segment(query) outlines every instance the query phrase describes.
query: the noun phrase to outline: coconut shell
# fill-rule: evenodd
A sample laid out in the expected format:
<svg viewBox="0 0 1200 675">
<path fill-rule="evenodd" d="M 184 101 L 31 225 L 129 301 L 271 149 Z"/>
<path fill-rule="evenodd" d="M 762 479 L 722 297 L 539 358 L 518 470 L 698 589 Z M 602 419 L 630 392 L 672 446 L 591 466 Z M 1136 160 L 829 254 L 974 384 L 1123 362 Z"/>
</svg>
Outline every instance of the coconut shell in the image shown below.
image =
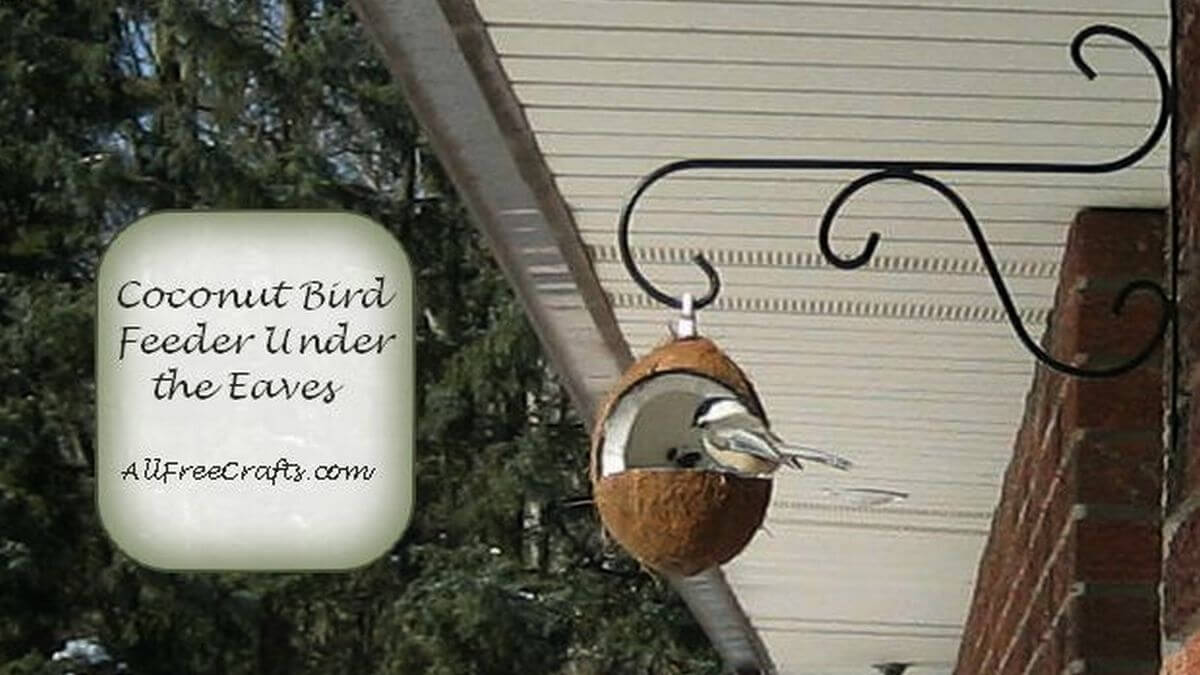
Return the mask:
<svg viewBox="0 0 1200 675">
<path fill-rule="evenodd" d="M 594 486 L 594 500 L 607 530 L 635 558 L 648 567 L 664 573 L 689 576 L 727 562 L 743 550 L 761 525 L 770 499 L 772 481 L 764 478 L 752 478 L 707 471 L 633 469 L 603 478 Z"/>
<path fill-rule="evenodd" d="M 747 375 L 710 340 L 698 336 L 666 342 L 633 364 L 621 377 L 603 408 L 593 433 L 591 471 L 594 501 L 606 529 L 630 554 L 646 566 L 664 573 L 688 576 L 727 562 L 743 550 L 762 523 L 770 500 L 772 481 L 766 478 L 736 476 L 729 473 L 663 468 L 633 469 L 602 477 L 599 462 L 604 442 L 604 423 L 624 394 L 646 378 L 667 372 L 685 372 L 705 376 L 720 382 L 739 395 L 750 410 L 766 419 L 761 402 Z"/>
<path fill-rule="evenodd" d="M 657 347 L 630 366 L 620 378 L 602 408 L 593 430 L 592 439 L 591 477 L 594 483 L 600 476 L 600 453 L 604 439 L 604 423 L 624 394 L 640 381 L 652 375 L 663 372 L 692 372 L 707 376 L 724 384 L 739 394 L 749 409 L 763 419 L 767 419 L 761 402 L 749 378 L 713 341 L 701 336 L 681 339 L 671 339 Z"/>
</svg>

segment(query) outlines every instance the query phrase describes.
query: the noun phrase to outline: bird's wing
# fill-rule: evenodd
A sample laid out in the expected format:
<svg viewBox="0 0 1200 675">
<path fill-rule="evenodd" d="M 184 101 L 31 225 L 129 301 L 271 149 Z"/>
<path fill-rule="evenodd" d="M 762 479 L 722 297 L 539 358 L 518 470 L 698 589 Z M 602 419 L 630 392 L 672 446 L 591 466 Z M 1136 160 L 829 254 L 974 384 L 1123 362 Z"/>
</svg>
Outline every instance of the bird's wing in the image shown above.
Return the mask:
<svg viewBox="0 0 1200 675">
<path fill-rule="evenodd" d="M 782 459 L 779 452 L 763 437 L 753 432 L 742 429 L 726 429 L 714 435 L 718 445 L 732 451 L 741 452 L 773 462 L 778 462 Z"/>
<path fill-rule="evenodd" d="M 764 434 L 774 446 L 788 459 L 804 460 L 819 463 L 839 470 L 846 471 L 853 467 L 853 462 L 836 454 L 816 448 L 808 446 L 795 445 L 787 442 L 774 432 L 767 429 Z"/>
<path fill-rule="evenodd" d="M 853 467 L 853 462 L 843 457 L 820 449 L 803 446 L 798 446 L 785 444 L 781 446 L 782 454 L 788 457 L 792 457 L 822 464 L 838 470 L 847 471 Z"/>
</svg>

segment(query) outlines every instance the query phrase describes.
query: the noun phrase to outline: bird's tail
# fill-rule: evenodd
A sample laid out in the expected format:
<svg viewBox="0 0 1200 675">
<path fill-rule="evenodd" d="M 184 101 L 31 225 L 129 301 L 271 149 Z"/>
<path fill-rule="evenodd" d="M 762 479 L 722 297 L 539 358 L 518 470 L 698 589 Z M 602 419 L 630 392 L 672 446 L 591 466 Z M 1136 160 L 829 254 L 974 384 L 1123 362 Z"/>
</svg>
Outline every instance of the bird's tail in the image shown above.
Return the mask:
<svg viewBox="0 0 1200 675">
<path fill-rule="evenodd" d="M 804 446 L 784 445 L 781 449 L 784 462 L 793 468 L 800 469 L 805 461 L 820 463 L 837 470 L 846 471 L 853 467 L 853 462 L 841 456 L 818 449 Z"/>
</svg>

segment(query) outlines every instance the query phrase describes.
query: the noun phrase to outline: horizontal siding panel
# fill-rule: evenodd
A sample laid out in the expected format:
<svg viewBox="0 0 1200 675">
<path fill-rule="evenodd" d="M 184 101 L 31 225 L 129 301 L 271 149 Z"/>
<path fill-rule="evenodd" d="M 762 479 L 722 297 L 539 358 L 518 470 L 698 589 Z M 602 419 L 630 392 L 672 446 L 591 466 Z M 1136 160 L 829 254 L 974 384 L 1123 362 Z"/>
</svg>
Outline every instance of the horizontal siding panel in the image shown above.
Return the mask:
<svg viewBox="0 0 1200 675">
<path fill-rule="evenodd" d="M 940 340 L 902 350 L 898 345 L 891 350 L 881 349 L 880 345 L 856 340 L 857 335 L 843 334 L 844 344 L 829 344 L 829 333 L 818 336 L 795 335 L 790 341 L 763 342 L 745 338 L 737 342 L 733 355 L 739 359 L 780 357 L 784 359 L 794 359 L 798 366 L 815 361 L 844 360 L 858 362 L 863 359 L 880 363 L 882 370 L 891 365 L 909 368 L 935 368 L 940 365 L 981 365 L 1027 370 L 1033 356 L 1024 351 L 1006 350 L 1001 354 L 990 353 L 981 345 L 946 345 Z M 948 397 L 919 392 L 884 394 L 869 389 L 857 391 L 857 400 L 864 403 L 876 400 L 883 402 L 931 402 L 950 403 Z M 845 406 L 852 394 L 844 390 L 840 393 L 820 391 L 809 392 L 802 383 L 790 382 L 793 391 L 775 393 L 787 405 L 797 405 L 793 399 L 820 400 L 827 394 L 831 402 Z M 1020 401 L 992 398 L 983 400 L 952 400 L 956 404 L 973 405 L 993 411 L 1015 407 Z M 630 331 L 627 338 L 639 344 L 652 344 L 665 338 L 666 331 L 655 331 L 646 327 L 642 330 Z M 762 385 L 777 387 L 790 384 L 784 378 L 767 378 Z M 1011 424 L 1007 419 L 983 419 L 981 423 L 994 426 Z M 931 417 L 947 417 L 942 414 L 932 414 Z M 719 337 L 706 332 L 715 340 Z"/>
<path fill-rule="evenodd" d="M 819 35 L 896 36 L 942 40 L 965 40 L 1064 43 L 1086 25 L 1073 15 L 1039 14 L 1035 22 L 1022 13 L 993 11 L 960 11 L 930 8 L 827 6 L 818 5 L 792 6 L 773 4 L 735 4 L 625 1 L 615 8 L 611 3 L 585 0 L 478 0 L 481 12 L 492 29 L 508 25 L 530 25 L 563 27 L 664 29 L 673 31 Z M 1165 18 L 1129 17 L 1122 22 L 1122 26 L 1148 40 L 1151 45 L 1163 45 L 1168 31 Z"/>
<path fill-rule="evenodd" d="M 836 4 L 841 6 L 892 7 L 927 7 L 937 9 L 952 8 L 970 11 L 1007 11 L 1037 16 L 1043 14 L 1107 15 L 1125 17 L 1166 17 L 1166 6 L 1157 2 L 1132 2 L 1128 0 L 1055 0 L 1051 3 L 1041 0 L 1011 0 L 1001 3 L 996 0 L 836 0 L 835 4 L 828 0 L 662 0 L 666 2 L 684 2 L 702 7 L 715 3 L 749 6 L 760 5 L 783 5 L 793 7 L 825 6 Z M 622 3 L 633 0 L 603 0 L 617 11 Z"/>
<path fill-rule="evenodd" d="M 720 138 L 673 135 L 649 135 L 545 132 L 539 136 L 539 145 L 546 154 L 558 155 L 688 157 L 747 157 L 752 156 L 838 158 L 865 158 L 903 160 L 944 160 L 990 162 L 1058 162 L 1099 163 L 1115 159 L 1121 152 L 1116 147 L 1074 146 L 1058 143 L 1040 145 L 967 141 L 953 143 L 937 140 L 902 142 L 865 138 L 838 140 L 813 139 L 795 140 L 756 138 Z M 1166 148 L 1161 144 L 1138 165 L 1165 169 Z"/>
<path fill-rule="evenodd" d="M 752 314 L 705 309 L 700 315 L 702 331 L 733 349 L 741 339 L 761 334 L 790 335 L 794 340 L 819 341 L 836 343 L 841 336 L 852 336 L 855 341 L 890 340 L 889 344 L 903 345 L 904 336 L 916 339 L 939 342 L 949 337 L 975 343 L 979 354 L 991 355 L 1025 353 L 1007 323 L 976 323 L 936 324 L 913 319 L 827 316 Z M 649 325 L 654 330 L 644 333 L 645 340 L 634 347 L 635 354 L 652 347 L 667 336 L 666 325 L 678 315 L 676 311 L 660 305 L 652 308 L 632 307 L 617 307 L 616 312 L 623 325 L 630 325 L 634 329 Z M 1035 336 L 1040 334 L 1044 326 L 1036 324 L 1026 326 Z M 832 381 L 820 386 L 841 391 L 844 384 L 833 385 Z M 893 391 L 913 391 L 909 389 L 892 387 Z M 952 389 L 934 389 L 938 392 L 959 391 Z"/>
<path fill-rule="evenodd" d="M 1071 206 L 1081 209 L 1089 207 L 1132 208 L 1166 208 L 1166 189 L 1127 187 L 1106 185 L 1101 178 L 1091 177 L 1096 183 L 1088 185 L 1089 176 L 1076 176 L 1077 184 L 1061 184 L 1065 177 L 1058 177 L 1059 186 L 1038 182 L 1048 177 L 1009 173 L 1007 182 L 982 183 L 967 174 L 952 176 L 942 174 L 941 178 L 958 191 L 969 204 L 994 205 L 1013 203 Z M 696 197 L 745 199 L 821 201 L 829 200 L 855 176 L 848 176 L 845 180 L 806 184 L 798 180 L 755 180 L 752 172 L 743 172 L 735 179 L 700 178 L 697 171 L 691 176 L 675 176 L 658 182 L 651 188 L 650 193 L 679 198 Z M 631 174 L 626 176 L 584 175 L 561 175 L 556 179 L 568 200 L 576 193 L 581 196 L 627 194 L 644 174 Z M 926 202 L 937 203 L 938 194 L 923 186 L 895 181 L 882 181 L 857 193 L 853 203 L 846 204 L 847 213 L 852 213 L 856 203 L 871 201 L 906 203 L 922 197 Z"/>
<path fill-rule="evenodd" d="M 978 258 L 978 250 L 964 233 L 952 241 L 919 240 L 901 236 L 882 239 L 876 251 L 877 256 L 952 258 L 957 259 Z M 731 242 L 742 248 L 754 250 L 773 250 L 784 246 L 817 251 L 815 227 L 811 234 L 802 232 L 783 238 L 739 236 L 735 233 L 722 233 L 705 235 L 712 241 L 706 241 L 704 245 L 725 247 Z M 1061 247 L 1034 245 L 1023 242 L 988 241 L 993 254 L 998 260 L 1052 260 L 1061 256 Z M 663 234 L 639 231 L 633 234 L 635 243 L 640 246 L 684 249 L 696 247 L 696 235 L 678 234 Z M 584 241 L 590 245 L 612 244 L 615 240 L 615 229 L 599 232 L 582 232 Z M 834 249 L 842 254 L 857 253 L 862 240 L 849 241 L 839 238 L 833 238 Z"/>
<path fill-rule="evenodd" d="M 935 293 L 913 293 L 895 297 L 832 289 L 818 295 L 797 294 L 786 288 L 759 288 L 752 293 L 731 291 L 721 295 L 708 309 L 715 312 L 728 312 L 749 315 L 779 315 L 842 316 L 859 318 L 916 319 L 939 323 L 1003 323 L 1008 320 L 999 306 L 974 303 L 952 296 L 941 296 Z M 652 308 L 656 303 L 631 282 L 627 285 L 609 285 L 612 305 L 618 307 Z M 1038 325 L 1044 323 L 1050 306 L 1031 302 L 1017 309 L 1024 323 Z"/>
<path fill-rule="evenodd" d="M 918 360 L 940 357 L 968 361 L 1001 359 L 1029 363 L 1033 357 L 1020 344 L 1006 324 L 998 324 L 986 330 L 968 331 L 961 326 L 932 335 L 917 333 L 914 326 L 905 326 L 898 320 L 872 326 L 865 321 L 834 317 L 810 317 L 808 321 L 744 321 L 725 313 L 703 311 L 700 316 L 701 331 L 719 343 L 733 345 L 746 344 L 765 349 L 808 348 L 852 358 L 864 352 L 884 352 L 890 349 Z M 660 310 L 623 310 L 623 323 L 631 340 L 640 345 L 652 345 L 668 337 L 667 326 L 675 312 L 664 307 Z M 846 383 L 804 383 L 805 391 L 824 391 L 841 398 L 852 395 L 865 396 L 884 395 L 878 388 L 865 392 Z M 890 387 L 886 396 L 919 398 L 941 393 Z M 778 380 L 776 384 L 798 384 L 785 377 Z M 991 402 L 997 396 L 988 392 L 985 397 Z M 1041 327 L 1029 326 L 1035 333 Z"/>
<path fill-rule="evenodd" d="M 821 139 L 872 138 L 889 141 L 1002 142 L 1019 137 L 1026 143 L 1079 145 L 1112 149 L 1119 156 L 1137 147 L 1148 137 L 1150 129 L 1146 120 L 1131 120 L 1128 125 L 1046 124 L 1022 123 L 983 117 L 976 120 L 895 119 L 883 117 L 847 116 L 757 115 L 753 111 L 720 114 L 703 112 L 556 107 L 529 107 L 525 113 L 536 132 L 630 133 L 648 135 L 670 134 L 685 130 L 697 136 L 743 137 L 783 139 Z"/>
<path fill-rule="evenodd" d="M 1076 73 L 1067 46 L 1074 32 L 1064 35 L 1061 44 L 988 44 L 895 38 L 718 34 L 693 34 L 648 30 L 569 29 L 497 26 L 488 31 L 501 56 L 542 56 L 696 61 L 707 62 L 818 64 L 983 70 L 1005 72 Z M 1083 55 L 1098 73 L 1150 74 L 1150 67 L 1134 50 L 1111 38 L 1102 37 L 1088 43 Z M 1167 63 L 1166 49 L 1158 49 L 1159 59 Z"/>
<path fill-rule="evenodd" d="M 698 197 L 694 200 L 671 198 L 644 197 L 639 201 L 636 216 L 642 219 L 654 218 L 661 214 L 743 216 L 773 215 L 791 217 L 795 219 L 820 218 L 829 203 L 827 199 L 778 197 L 768 200 Z M 842 213 L 855 217 L 893 219 L 898 216 L 908 219 L 957 219 L 957 211 L 937 198 L 905 201 L 886 201 L 873 194 L 865 195 L 843 207 Z M 1073 207 L 1061 205 L 1001 204 L 982 204 L 974 202 L 971 209 L 982 222 L 1017 221 L 1063 224 L 1071 222 L 1078 211 Z M 615 225 L 624 200 L 586 196 L 571 200 L 571 209 L 576 214 L 599 214 Z"/>
<path fill-rule="evenodd" d="M 882 238 L 876 255 L 883 251 L 895 256 L 909 256 L 921 251 L 935 250 L 955 258 L 978 255 L 978 250 L 972 240 L 965 234 L 957 237 L 944 239 L 926 238 L 904 235 Z M 722 246 L 735 241 L 740 247 L 753 243 L 760 248 L 777 248 L 783 246 L 817 249 L 817 238 L 815 234 L 807 234 L 802 231 L 794 234 L 765 234 L 754 232 L 706 234 L 707 241 Z M 1061 253 L 1061 246 L 1018 240 L 1007 240 L 989 237 L 988 245 L 992 255 L 1011 258 L 1042 256 L 1049 257 Z M 671 248 L 684 248 L 695 245 L 696 234 L 688 232 L 672 232 L 642 229 L 637 236 L 641 245 Z M 843 257 L 858 256 L 867 237 L 865 232 L 860 239 L 850 239 L 840 236 L 831 237 L 831 247 L 836 255 Z M 579 232 L 589 244 L 612 240 L 616 236 L 613 230 L 585 230 Z"/>
<path fill-rule="evenodd" d="M 845 508 L 840 511 L 845 518 L 865 518 L 892 512 L 903 513 L 922 521 L 936 518 L 939 512 L 947 512 L 946 519 L 964 523 L 979 520 L 989 523 L 995 504 L 994 486 L 984 483 L 973 483 L 946 478 L 906 476 L 906 485 L 887 478 L 872 477 L 870 481 L 864 480 L 861 472 L 850 472 L 844 476 L 837 476 L 829 472 L 822 472 L 822 485 L 815 485 L 805 475 L 783 476 L 776 483 L 772 496 L 772 508 L 780 509 L 783 514 L 813 513 L 835 509 L 845 504 L 844 500 L 831 497 L 823 491 L 827 488 L 855 488 L 872 487 L 909 492 L 910 497 L 902 503 L 890 505 L 884 509 L 864 508 Z M 775 564 L 770 558 L 744 562 L 768 565 Z M 964 495 L 964 488 L 974 488 L 974 494 Z M 938 565 L 940 561 L 930 560 L 929 564 Z M 802 556 L 809 551 L 796 552 Z"/>
<path fill-rule="evenodd" d="M 514 90 L 525 105 L 532 107 L 553 107 L 726 112 L 753 110 L 756 114 L 819 115 L 842 115 L 849 116 L 877 114 L 909 118 L 976 119 L 1070 123 L 1130 125 L 1152 125 L 1158 113 L 1158 104 L 1147 102 L 1045 100 L 1037 101 L 996 98 L 943 98 L 897 95 L 863 97 L 849 94 L 733 91 L 714 89 L 673 89 L 616 87 L 600 85 L 531 85 L 515 85 Z"/>
<path fill-rule="evenodd" d="M 827 93 L 852 93 L 867 97 L 894 94 L 921 94 L 935 97 L 960 96 L 1048 99 L 1117 100 L 1158 102 L 1157 87 L 1148 70 L 1143 69 L 1126 75 L 1107 72 L 1093 81 L 1072 68 L 1053 73 L 1017 73 L 980 70 L 938 70 L 935 63 L 923 63 L 906 68 L 889 65 L 885 67 L 855 67 L 829 63 L 820 67 L 799 67 L 783 64 L 744 64 L 716 61 L 704 63 L 670 61 L 576 58 L 551 57 L 508 56 L 502 60 L 506 72 L 515 84 L 549 83 L 629 86 Z"/>
<path fill-rule="evenodd" d="M 882 299 L 908 298 L 923 294 L 937 294 L 943 297 L 943 302 L 978 302 L 984 305 L 996 296 L 989 280 L 982 274 L 970 276 L 962 275 L 912 274 L 908 275 L 855 273 L 827 266 L 820 270 L 780 267 L 722 265 L 718 267 L 725 289 L 745 294 L 761 289 L 792 291 L 797 294 L 824 295 L 823 290 L 874 295 Z M 641 263 L 640 268 L 660 287 L 678 289 L 694 288 L 703 276 L 693 265 L 684 263 L 670 266 Z M 1052 303 L 1055 283 L 1049 280 L 1016 277 L 1005 280 L 1014 299 L 1042 306 Z M 621 263 L 601 263 L 596 265 L 597 273 L 606 288 L 614 288 L 628 280 L 628 274 Z"/>
<path fill-rule="evenodd" d="M 1015 204 L 1069 207 L 1074 211 L 1086 207 L 1165 208 L 1167 197 L 1164 190 L 1111 190 L 1100 181 L 1091 186 L 1079 185 L 1068 188 L 1041 185 L 1037 181 L 1043 177 L 1012 174 L 1008 185 L 963 184 L 965 179 L 949 180 L 972 207 Z M 655 184 L 647 194 L 680 199 L 728 199 L 741 200 L 760 199 L 770 203 L 788 204 L 797 201 L 820 204 L 821 211 L 841 185 L 829 184 L 821 191 L 807 192 L 786 181 L 754 181 L 743 176 L 738 180 L 725 180 L 679 176 L 665 179 Z M 556 181 L 568 200 L 579 197 L 623 198 L 633 187 L 639 177 L 559 176 Z M 846 204 L 847 213 L 853 213 L 858 204 L 870 202 L 905 204 L 916 201 L 937 205 L 939 196 L 922 186 L 886 180 L 858 192 L 854 202 Z M 1082 176 L 1078 180 L 1088 181 L 1090 177 Z M 1103 181 L 1099 176 L 1090 180 Z"/>
<path fill-rule="evenodd" d="M 927 171 L 954 185 L 1001 185 L 1019 183 L 1032 183 L 1043 186 L 1102 186 L 1107 189 L 1165 190 L 1165 175 L 1161 168 L 1152 166 L 1134 166 L 1120 171 L 1104 174 L 968 171 L 934 170 Z M 678 157 L 545 155 L 547 163 L 555 173 L 569 175 L 603 175 L 640 177 L 667 163 L 687 158 Z M 786 182 L 795 185 L 818 183 L 842 184 L 870 170 L 855 170 L 807 169 L 691 169 L 671 178 L 675 179 L 710 178 L 725 180 Z"/>
<path fill-rule="evenodd" d="M 650 231 L 663 233 L 691 235 L 695 241 L 702 241 L 709 229 L 737 230 L 739 234 L 763 237 L 784 237 L 799 234 L 816 234 L 819 222 L 817 218 L 805 219 L 792 216 L 768 215 L 747 216 L 735 215 L 650 214 L 635 214 L 631 226 L 634 232 Z M 835 221 L 832 232 L 838 239 L 850 241 L 876 231 L 886 238 L 899 237 L 919 238 L 950 241 L 968 236 L 965 225 L 950 212 L 943 219 L 860 218 L 849 215 L 840 217 Z M 1039 245 L 1059 245 L 1065 242 L 1068 223 L 1038 223 L 1026 221 L 989 221 L 985 230 L 997 241 L 1018 241 Z M 616 219 L 604 214 L 585 213 L 576 215 L 576 223 L 581 230 L 591 232 L 611 229 L 615 233 Z"/>
</svg>

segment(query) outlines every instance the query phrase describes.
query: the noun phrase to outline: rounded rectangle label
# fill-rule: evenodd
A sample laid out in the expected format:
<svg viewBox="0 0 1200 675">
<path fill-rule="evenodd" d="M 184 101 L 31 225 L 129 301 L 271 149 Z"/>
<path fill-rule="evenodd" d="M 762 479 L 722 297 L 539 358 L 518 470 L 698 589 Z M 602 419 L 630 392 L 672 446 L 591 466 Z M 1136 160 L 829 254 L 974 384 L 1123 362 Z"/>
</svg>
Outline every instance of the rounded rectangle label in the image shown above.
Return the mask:
<svg viewBox="0 0 1200 675">
<path fill-rule="evenodd" d="M 388 551 L 406 528 L 412 512 L 414 400 L 413 278 L 408 258 L 391 233 L 364 217 L 338 212 L 195 212 L 157 212 L 125 228 L 105 253 L 98 276 L 97 348 L 97 491 L 101 519 L 116 545 L 144 565 L 171 570 L 332 570 L 363 566 Z"/>
</svg>

